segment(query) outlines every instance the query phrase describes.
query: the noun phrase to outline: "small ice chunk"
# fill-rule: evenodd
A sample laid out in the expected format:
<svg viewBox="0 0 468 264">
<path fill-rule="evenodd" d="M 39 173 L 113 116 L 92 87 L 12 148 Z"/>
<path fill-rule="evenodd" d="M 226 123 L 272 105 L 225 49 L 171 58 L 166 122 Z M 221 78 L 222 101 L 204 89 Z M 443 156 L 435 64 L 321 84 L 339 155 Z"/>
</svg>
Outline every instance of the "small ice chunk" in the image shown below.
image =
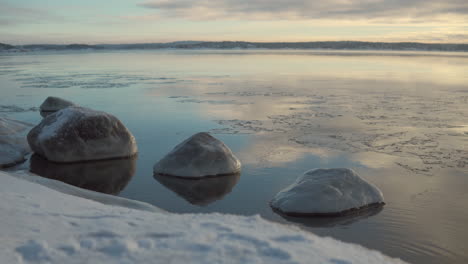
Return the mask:
<svg viewBox="0 0 468 264">
<path fill-rule="evenodd" d="M 46 117 L 35 127 L 30 131 L 27 137 L 29 145 L 33 151 L 51 161 L 58 162 L 73 162 L 97 160 L 121 158 L 134 156 L 137 152 L 137 145 L 134 137 L 126 127 L 114 116 L 104 112 L 92 110 L 88 108 L 72 106 L 65 108 Z"/>
<path fill-rule="evenodd" d="M 41 115 L 44 117 L 52 113 L 71 106 L 76 106 L 73 102 L 57 97 L 50 96 L 42 103 L 40 107 Z"/>
<path fill-rule="evenodd" d="M 353 170 L 345 168 L 336 168 L 332 169 L 315 169 L 307 171 L 292 184 L 278 193 L 271 202 L 272 208 L 286 215 L 305 216 L 318 216 L 323 215 L 336 216 L 345 214 L 355 210 L 376 206 L 384 204 L 384 199 L 382 193 L 377 187 L 358 176 Z"/>
<path fill-rule="evenodd" d="M 241 169 L 241 163 L 224 143 L 207 133 L 203 132 L 192 136 L 175 147 L 173 150 L 157 163 L 155 164 L 153 169 L 155 174 L 159 174 L 178 177 L 195 178 L 225 175 L 239 173 Z"/>
</svg>

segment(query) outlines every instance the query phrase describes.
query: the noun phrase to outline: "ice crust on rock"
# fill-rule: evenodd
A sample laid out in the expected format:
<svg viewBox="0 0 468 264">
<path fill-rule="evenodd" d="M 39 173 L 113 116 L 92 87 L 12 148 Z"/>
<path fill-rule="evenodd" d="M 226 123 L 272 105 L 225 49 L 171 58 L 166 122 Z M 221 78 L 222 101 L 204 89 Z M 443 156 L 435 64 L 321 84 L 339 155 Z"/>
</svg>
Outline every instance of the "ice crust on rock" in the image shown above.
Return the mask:
<svg viewBox="0 0 468 264">
<path fill-rule="evenodd" d="M 27 143 L 26 138 L 26 133 L 32 126 L 32 125 L 19 121 L 0 116 L 0 168 L 5 167 L 9 167 L 21 162 L 25 160 L 25 155 L 29 153 L 30 149 Z"/>
<path fill-rule="evenodd" d="M 159 174 L 179 177 L 194 178 L 216 176 L 239 173 L 241 169 L 241 163 L 224 143 L 207 133 L 203 132 L 192 136 L 178 145 L 169 153 L 165 157 L 155 164 L 153 170 L 155 174 Z"/>
<path fill-rule="evenodd" d="M 335 168 L 333 169 L 314 169 L 306 172 L 298 178 L 295 182 L 278 193 L 270 203 L 272 208 L 287 215 L 308 216 L 325 216 L 342 215 L 360 209 L 372 206 L 384 205 L 383 193 L 377 187 L 358 176 L 353 170 L 345 168 Z"/>
<path fill-rule="evenodd" d="M 86 108 L 73 106 L 65 108 L 46 117 L 35 127 L 30 131 L 27 137 L 29 145 L 33 151 L 51 161 L 58 162 L 74 162 L 109 159 L 128 157 L 134 156 L 137 152 L 137 146 L 134 137 L 128 129 L 114 116 L 107 113 Z"/>
<path fill-rule="evenodd" d="M 208 263 L 292 263 L 353 263 L 372 264 L 405 263 L 400 260 L 390 258 L 380 253 L 357 245 L 341 242 L 331 238 L 323 238 L 295 227 L 269 222 L 258 216 L 242 216 L 218 214 L 173 214 L 156 210 L 138 210 L 132 208 L 141 208 L 144 203 L 136 202 L 125 207 L 110 205 L 112 200 L 122 202 L 122 198 L 79 189 L 57 181 L 26 174 L 19 175 L 0 172 L 0 209 L 2 216 L 0 223 L 0 263 L 48 263 L 52 264 L 75 263 Z M 67 187 L 81 191 L 81 197 L 72 196 L 70 190 L 63 191 Z M 100 200 L 89 200 L 92 195 L 100 196 Z"/>
<path fill-rule="evenodd" d="M 40 105 L 40 111 L 43 112 L 55 112 L 70 106 L 75 106 L 77 105 L 72 102 L 58 97 L 49 96 L 51 97 L 47 97 L 45 101 Z"/>
</svg>

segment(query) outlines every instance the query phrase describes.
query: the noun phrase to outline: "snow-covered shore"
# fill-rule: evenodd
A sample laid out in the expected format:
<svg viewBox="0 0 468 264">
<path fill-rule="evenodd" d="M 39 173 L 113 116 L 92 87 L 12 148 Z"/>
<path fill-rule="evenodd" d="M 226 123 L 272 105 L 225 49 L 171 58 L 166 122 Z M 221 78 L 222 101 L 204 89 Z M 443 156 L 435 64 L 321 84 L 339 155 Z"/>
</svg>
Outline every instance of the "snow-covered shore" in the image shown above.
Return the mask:
<svg viewBox="0 0 468 264">
<path fill-rule="evenodd" d="M 56 181 L 38 177 L 27 173 L 14 173 L 0 172 L 0 209 L 2 213 L 0 220 L 0 263 L 7 263 L 331 263 L 338 264 L 359 263 L 404 263 L 399 260 L 389 258 L 378 252 L 366 249 L 360 246 L 341 242 L 330 238 L 322 238 L 294 227 L 269 222 L 258 216 L 242 216 L 215 214 L 174 214 L 165 212 L 148 204 L 84 190 Z"/>
</svg>

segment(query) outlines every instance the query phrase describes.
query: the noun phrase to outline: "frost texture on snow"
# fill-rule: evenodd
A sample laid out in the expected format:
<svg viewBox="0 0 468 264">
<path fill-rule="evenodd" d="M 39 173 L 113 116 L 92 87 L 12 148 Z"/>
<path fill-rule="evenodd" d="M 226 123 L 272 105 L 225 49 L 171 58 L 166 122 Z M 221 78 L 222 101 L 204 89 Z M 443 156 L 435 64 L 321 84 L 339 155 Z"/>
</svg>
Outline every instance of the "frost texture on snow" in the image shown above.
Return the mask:
<svg viewBox="0 0 468 264">
<path fill-rule="evenodd" d="M 107 113 L 86 108 L 80 107 L 67 107 L 44 118 L 41 123 L 32 129 L 29 133 L 27 138 L 30 146 L 33 151 L 51 161 L 58 162 L 73 162 L 119 158 L 134 156 L 137 152 L 137 146 L 134 137 L 128 129 L 114 116 Z"/>
<path fill-rule="evenodd" d="M 361 209 L 371 206 L 383 205 L 384 201 L 383 194 L 377 187 L 366 181 L 356 174 L 353 170 L 344 168 L 338 168 L 334 169 L 314 169 L 306 172 L 298 178 L 295 182 L 278 193 L 271 202 L 272 208 L 282 213 L 289 215 L 340 215 L 354 210 Z"/>
<path fill-rule="evenodd" d="M 14 165 L 25 160 L 25 155 L 29 153 L 30 149 L 27 143 L 26 138 L 26 133 L 32 126 L 32 125 L 19 121 L 0 116 L 0 168 L 5 167 L 9 167 Z"/>
<path fill-rule="evenodd" d="M 40 107 L 41 115 L 45 117 L 46 116 L 50 114 L 51 112 L 55 112 L 70 106 L 76 106 L 73 102 L 57 97 L 50 96 L 42 103 Z"/>
<path fill-rule="evenodd" d="M 173 150 L 157 163 L 155 164 L 153 169 L 155 174 L 169 175 L 172 176 L 192 178 L 225 175 L 239 173 L 241 169 L 241 163 L 224 143 L 207 133 L 203 132 L 192 136 L 175 147 Z"/>
<path fill-rule="evenodd" d="M 378 252 L 366 249 L 361 246 L 340 242 L 330 238 L 322 238 L 294 227 L 269 222 L 257 216 L 250 217 L 218 214 L 173 214 L 142 211 L 123 207 L 105 205 L 101 203 L 65 194 L 5 173 L 0 172 L 0 209 L 2 213 L 0 224 L 0 262 L 5 263 L 137 263 L 291 263 L 405 263 L 397 259 L 391 259 Z M 45 186 L 54 180 L 40 178 Z M 21 177 L 39 178 L 23 174 Z"/>
</svg>

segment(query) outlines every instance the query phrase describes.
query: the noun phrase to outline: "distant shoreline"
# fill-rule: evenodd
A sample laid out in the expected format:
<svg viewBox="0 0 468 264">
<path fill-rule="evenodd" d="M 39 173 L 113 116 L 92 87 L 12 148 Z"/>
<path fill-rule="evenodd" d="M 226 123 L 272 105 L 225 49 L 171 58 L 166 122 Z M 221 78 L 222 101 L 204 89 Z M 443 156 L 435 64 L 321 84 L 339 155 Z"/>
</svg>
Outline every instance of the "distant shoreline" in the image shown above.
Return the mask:
<svg viewBox="0 0 468 264">
<path fill-rule="evenodd" d="M 456 52 L 468 52 L 468 44 L 438 43 L 400 42 L 373 42 L 351 41 L 331 41 L 309 42 L 259 42 L 225 41 L 213 42 L 207 41 L 178 41 L 180 42 L 160 43 L 146 43 L 124 44 L 98 44 L 94 45 L 82 44 L 40 44 L 18 45 L 0 44 L 0 51 L 20 52 L 37 51 L 93 50 L 152 50 L 169 49 L 192 50 L 208 49 L 217 50 L 253 50 L 257 49 L 272 50 L 331 50 L 392 51 L 433 51 Z"/>
</svg>

